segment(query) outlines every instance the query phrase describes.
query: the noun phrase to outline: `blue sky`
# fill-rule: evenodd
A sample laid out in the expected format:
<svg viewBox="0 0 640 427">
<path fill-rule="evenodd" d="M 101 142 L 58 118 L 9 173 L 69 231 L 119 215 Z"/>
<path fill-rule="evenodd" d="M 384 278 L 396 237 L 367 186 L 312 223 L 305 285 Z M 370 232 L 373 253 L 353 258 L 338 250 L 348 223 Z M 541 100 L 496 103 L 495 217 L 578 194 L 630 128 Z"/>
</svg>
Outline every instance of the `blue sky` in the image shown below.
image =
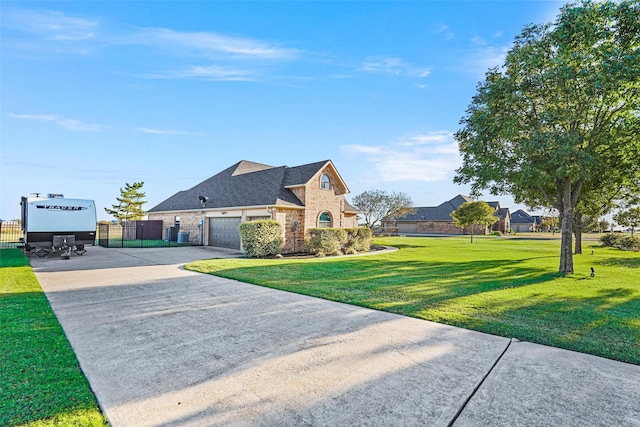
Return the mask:
<svg viewBox="0 0 640 427">
<path fill-rule="evenodd" d="M 66 197 L 95 199 L 100 219 L 110 219 L 103 208 L 111 206 L 126 182 L 145 181 L 147 210 L 176 192 L 191 187 L 242 159 L 278 166 L 295 166 L 331 158 L 353 195 L 372 189 L 406 192 L 417 206 L 437 205 L 470 189 L 451 182 L 461 161 L 453 135 L 487 68 L 500 65 L 513 39 L 526 24 L 553 21 L 563 3 L 547 1 L 231 2 L 113 1 L 1 2 L 1 93 L 0 97 L 1 179 L 0 219 L 19 218 L 19 198 L 34 193 L 63 193 Z M 484 200 L 497 200 L 515 210 L 519 208 L 510 197 L 485 195 Z"/>
</svg>

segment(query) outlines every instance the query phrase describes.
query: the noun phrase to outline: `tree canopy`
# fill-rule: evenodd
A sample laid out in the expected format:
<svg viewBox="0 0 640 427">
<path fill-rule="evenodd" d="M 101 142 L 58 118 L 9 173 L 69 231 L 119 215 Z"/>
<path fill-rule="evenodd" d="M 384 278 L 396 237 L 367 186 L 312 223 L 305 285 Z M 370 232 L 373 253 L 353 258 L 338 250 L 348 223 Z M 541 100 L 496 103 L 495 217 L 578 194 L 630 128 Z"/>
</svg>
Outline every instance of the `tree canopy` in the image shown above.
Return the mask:
<svg viewBox="0 0 640 427">
<path fill-rule="evenodd" d="M 634 234 L 634 230 L 640 226 L 640 207 L 634 207 L 627 210 L 617 213 L 613 218 L 618 224 L 624 227 L 630 227 L 632 237 Z"/>
<path fill-rule="evenodd" d="M 380 226 L 383 219 L 394 217 L 400 217 L 408 214 L 414 212 L 412 199 L 407 194 L 400 192 L 395 192 L 389 193 L 382 190 L 370 190 L 357 195 L 353 199 L 352 203 L 361 213 L 364 217 L 365 223 L 368 228 L 374 229 Z"/>
<path fill-rule="evenodd" d="M 475 195 L 486 189 L 493 194 L 512 194 L 516 201 L 532 206 L 545 206 L 557 209 L 560 216 L 562 235 L 559 272 L 573 274 L 572 237 L 574 215 L 579 203 L 587 207 L 593 199 L 606 199 L 607 195 L 624 188 L 640 175 L 640 85 L 640 0 L 596 2 L 588 1 L 566 5 L 553 23 L 527 26 L 515 40 L 503 66 L 488 71 L 461 122 L 463 127 L 455 134 L 464 163 L 457 171 L 455 182 L 470 184 Z"/>
<path fill-rule="evenodd" d="M 451 216 L 456 226 L 463 228 L 470 226 L 471 242 L 473 244 L 473 225 L 483 226 L 486 227 L 492 225 L 499 219 L 494 215 L 495 211 L 488 203 L 481 201 L 476 201 L 474 202 L 466 202 L 459 206 L 456 210 L 451 213 Z"/>
<path fill-rule="evenodd" d="M 116 218 L 119 222 L 128 221 L 134 221 L 143 219 L 145 212 L 142 208 L 142 205 L 147 202 L 143 198 L 147 195 L 140 191 L 145 182 L 135 182 L 132 184 L 126 183 L 124 189 L 120 187 L 120 192 L 121 196 L 116 198 L 119 204 L 111 205 L 113 209 L 105 208 L 106 212 Z"/>
</svg>

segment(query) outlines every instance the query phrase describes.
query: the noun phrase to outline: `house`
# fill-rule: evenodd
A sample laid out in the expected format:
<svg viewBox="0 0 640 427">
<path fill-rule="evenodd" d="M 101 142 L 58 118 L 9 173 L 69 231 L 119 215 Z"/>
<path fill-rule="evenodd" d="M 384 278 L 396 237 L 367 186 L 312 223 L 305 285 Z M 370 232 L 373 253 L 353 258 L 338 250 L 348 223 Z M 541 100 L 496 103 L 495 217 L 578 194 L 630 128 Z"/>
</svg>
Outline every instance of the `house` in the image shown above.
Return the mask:
<svg viewBox="0 0 640 427">
<path fill-rule="evenodd" d="M 533 217 L 526 212 L 520 209 L 512 213 L 511 218 L 511 227 L 514 232 L 531 232 L 535 230 L 536 221 Z"/>
<path fill-rule="evenodd" d="M 420 207 L 414 208 L 414 213 L 409 214 L 401 217 L 385 219 L 382 224 L 382 230 L 387 232 L 391 231 L 401 234 L 470 234 L 471 230 L 470 227 L 462 228 L 455 225 L 450 214 L 457 209 L 465 202 L 471 202 L 474 200 L 467 196 L 459 195 L 435 207 Z M 496 223 L 492 226 L 492 230 L 504 232 L 510 227 L 510 213 L 508 208 L 501 208 L 498 202 L 491 202 L 488 204 L 495 209 Z M 473 234 L 486 234 L 487 230 L 483 227 L 477 226 L 473 226 Z"/>
<path fill-rule="evenodd" d="M 149 220 L 163 220 L 163 227 L 174 227 L 178 224 L 183 227 L 201 227 L 203 245 L 241 249 L 241 244 L 238 227 L 242 222 L 258 219 L 275 219 L 283 225 L 284 233 L 283 253 L 293 252 L 302 248 L 306 231 L 311 228 L 322 227 L 348 228 L 358 226 L 357 210 L 343 198 L 350 191 L 331 161 L 327 160 L 294 167 L 283 166 L 277 167 L 243 160 L 187 190 L 176 193 L 148 211 Z"/>
<path fill-rule="evenodd" d="M 496 201 L 492 202 L 487 202 L 495 211 L 494 215 L 498 218 L 497 222 L 492 225 L 491 228 L 492 231 L 498 231 L 502 233 L 506 233 L 511 227 L 511 216 L 509 208 L 504 208 L 500 206 L 499 202 Z"/>
</svg>

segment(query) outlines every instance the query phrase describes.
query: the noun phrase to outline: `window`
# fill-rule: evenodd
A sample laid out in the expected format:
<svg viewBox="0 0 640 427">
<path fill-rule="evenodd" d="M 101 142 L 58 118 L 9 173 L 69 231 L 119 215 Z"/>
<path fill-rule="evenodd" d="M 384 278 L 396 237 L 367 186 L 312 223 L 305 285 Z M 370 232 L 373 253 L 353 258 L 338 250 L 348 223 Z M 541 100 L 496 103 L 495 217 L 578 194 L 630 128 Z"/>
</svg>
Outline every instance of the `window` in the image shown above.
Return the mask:
<svg viewBox="0 0 640 427">
<path fill-rule="evenodd" d="M 325 174 L 323 174 L 321 178 L 321 186 L 320 184 L 321 189 L 330 190 L 331 188 L 330 181 L 327 175 Z"/>
<path fill-rule="evenodd" d="M 330 228 L 332 227 L 332 223 L 331 216 L 328 212 L 324 212 L 320 214 L 318 221 L 318 228 Z"/>
</svg>

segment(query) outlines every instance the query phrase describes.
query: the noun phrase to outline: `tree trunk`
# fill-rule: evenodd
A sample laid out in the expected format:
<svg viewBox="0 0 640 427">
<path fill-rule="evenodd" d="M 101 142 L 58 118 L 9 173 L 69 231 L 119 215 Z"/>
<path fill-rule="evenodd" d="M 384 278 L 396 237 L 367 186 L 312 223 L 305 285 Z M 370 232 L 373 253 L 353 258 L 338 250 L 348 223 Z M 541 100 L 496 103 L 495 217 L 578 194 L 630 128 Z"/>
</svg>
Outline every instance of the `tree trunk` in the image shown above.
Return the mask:
<svg viewBox="0 0 640 427">
<path fill-rule="evenodd" d="M 559 272 L 563 274 L 574 274 L 572 243 L 573 232 L 572 228 L 574 209 L 572 202 L 571 178 L 565 179 L 561 195 L 562 199 L 560 208 L 561 218 L 561 247 Z"/>
<path fill-rule="evenodd" d="M 575 212 L 575 247 L 574 254 L 582 254 L 582 230 L 583 226 L 582 219 L 582 212 Z"/>
</svg>

